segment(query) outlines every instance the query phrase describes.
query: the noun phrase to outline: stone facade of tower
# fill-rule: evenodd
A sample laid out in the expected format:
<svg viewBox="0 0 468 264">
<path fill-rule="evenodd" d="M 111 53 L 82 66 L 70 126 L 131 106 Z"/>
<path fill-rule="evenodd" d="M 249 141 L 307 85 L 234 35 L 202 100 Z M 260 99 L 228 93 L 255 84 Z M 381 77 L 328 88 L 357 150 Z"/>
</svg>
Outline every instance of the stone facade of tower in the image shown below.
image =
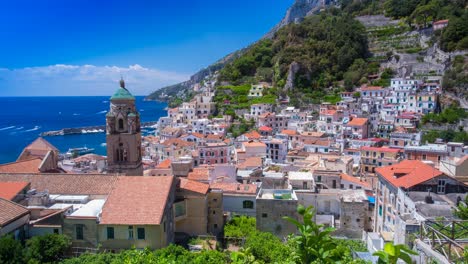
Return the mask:
<svg viewBox="0 0 468 264">
<path fill-rule="evenodd" d="M 106 132 L 107 154 L 108 172 L 113 173 L 121 173 L 130 176 L 143 176 L 143 171 L 141 145 L 140 116 L 135 105 L 135 98 L 125 87 L 125 83 L 121 79 L 120 87 L 110 99 L 110 109 L 106 116 Z"/>
</svg>

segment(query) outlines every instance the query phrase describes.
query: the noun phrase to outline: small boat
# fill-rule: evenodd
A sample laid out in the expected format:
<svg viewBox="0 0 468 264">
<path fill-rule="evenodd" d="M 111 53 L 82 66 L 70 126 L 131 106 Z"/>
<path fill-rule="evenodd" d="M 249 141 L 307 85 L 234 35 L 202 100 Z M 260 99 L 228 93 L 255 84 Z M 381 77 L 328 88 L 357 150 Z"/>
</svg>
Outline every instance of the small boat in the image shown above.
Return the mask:
<svg viewBox="0 0 468 264">
<path fill-rule="evenodd" d="M 95 149 L 93 148 L 88 148 L 85 146 L 86 147 L 75 148 L 71 148 L 67 151 L 66 155 L 73 156 L 79 156 L 91 153 L 93 153 Z"/>
</svg>

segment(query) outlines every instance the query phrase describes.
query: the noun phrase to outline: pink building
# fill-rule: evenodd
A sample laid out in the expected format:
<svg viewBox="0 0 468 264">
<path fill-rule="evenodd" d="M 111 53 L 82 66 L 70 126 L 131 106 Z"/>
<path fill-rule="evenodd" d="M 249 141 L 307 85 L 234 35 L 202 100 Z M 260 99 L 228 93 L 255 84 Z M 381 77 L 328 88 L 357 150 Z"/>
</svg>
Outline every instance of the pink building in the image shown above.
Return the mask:
<svg viewBox="0 0 468 264">
<path fill-rule="evenodd" d="M 229 147 L 226 143 L 222 142 L 217 142 L 219 143 L 208 143 L 200 144 L 198 148 L 199 152 L 199 156 L 200 164 L 210 164 L 208 165 L 219 164 L 227 163 L 230 161 L 229 156 L 230 158 L 229 151 Z"/>
<path fill-rule="evenodd" d="M 369 132 L 369 123 L 367 118 L 353 118 L 352 120 L 347 123 L 344 127 L 343 134 L 346 138 L 352 138 L 363 139 L 368 138 Z"/>
</svg>

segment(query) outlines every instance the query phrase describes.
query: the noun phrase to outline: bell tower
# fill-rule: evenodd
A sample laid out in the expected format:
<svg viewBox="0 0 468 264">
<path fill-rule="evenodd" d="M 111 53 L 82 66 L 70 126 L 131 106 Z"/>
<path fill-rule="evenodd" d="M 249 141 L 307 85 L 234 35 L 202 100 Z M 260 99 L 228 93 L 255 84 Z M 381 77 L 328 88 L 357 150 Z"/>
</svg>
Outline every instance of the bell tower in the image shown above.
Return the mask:
<svg viewBox="0 0 468 264">
<path fill-rule="evenodd" d="M 136 109 L 135 102 L 135 97 L 126 89 L 124 80 L 121 79 L 119 88 L 110 99 L 110 109 L 106 116 L 106 135 L 108 172 L 113 173 L 121 173 L 130 176 L 143 176 L 143 171 L 141 145 L 140 116 Z"/>
</svg>

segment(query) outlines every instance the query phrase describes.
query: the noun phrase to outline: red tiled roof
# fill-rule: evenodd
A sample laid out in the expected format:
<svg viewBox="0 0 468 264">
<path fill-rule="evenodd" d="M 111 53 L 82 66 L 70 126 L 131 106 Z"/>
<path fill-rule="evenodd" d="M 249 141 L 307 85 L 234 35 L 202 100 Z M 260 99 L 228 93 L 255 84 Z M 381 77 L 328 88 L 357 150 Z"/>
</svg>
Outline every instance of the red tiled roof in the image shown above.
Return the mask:
<svg viewBox="0 0 468 264">
<path fill-rule="evenodd" d="M 266 126 L 262 126 L 258 129 L 261 131 L 265 131 L 269 132 L 273 130 L 271 127 Z"/>
<path fill-rule="evenodd" d="M 406 160 L 394 165 L 376 168 L 375 171 L 387 181 L 395 187 L 410 188 L 414 186 L 425 182 L 439 176 L 444 174 L 442 172 L 429 165 L 417 160 Z"/>
<path fill-rule="evenodd" d="M 40 164 L 42 163 L 42 159 L 38 157 L 32 159 L 22 160 L 10 163 L 5 163 L 7 164 L 0 165 L 0 173 L 40 173 L 39 168 Z"/>
<path fill-rule="evenodd" d="M 352 182 L 358 185 L 360 185 L 368 189 L 371 189 L 371 185 L 368 183 L 364 181 L 361 181 L 359 178 L 351 176 L 347 174 L 343 173 L 340 174 L 342 180 L 349 181 L 347 182 Z"/>
<path fill-rule="evenodd" d="M 251 139 L 260 139 L 261 137 L 261 135 L 256 131 L 254 130 L 243 134 L 246 138 Z"/>
<path fill-rule="evenodd" d="M 447 19 L 445 20 L 440 20 L 433 23 L 433 25 L 442 24 L 447 23 L 450 21 Z"/>
<path fill-rule="evenodd" d="M 368 119 L 366 118 L 354 118 L 346 125 L 353 126 L 363 126 L 367 123 Z"/>
<path fill-rule="evenodd" d="M 362 149 L 360 150 L 371 151 L 382 152 L 386 152 L 397 153 L 402 151 L 401 149 L 385 147 L 374 147 L 364 146 L 360 148 Z"/>
<path fill-rule="evenodd" d="M 109 174 L 105 175 L 106 174 L 0 174 L 0 182 L 30 182 L 31 184 L 30 188 L 35 189 L 40 192 L 47 190 L 52 194 L 86 195 L 108 195 L 111 191 L 117 178 L 117 176 Z"/>
<path fill-rule="evenodd" d="M 249 184 L 231 183 L 230 183 L 219 182 L 210 184 L 211 189 L 219 189 L 223 190 L 224 193 L 239 194 L 256 194 L 257 189 L 257 185 L 253 184 Z"/>
<path fill-rule="evenodd" d="M 283 130 L 282 129 L 281 134 L 289 135 L 287 136 L 292 136 L 297 135 L 297 131 L 293 130 Z"/>
<path fill-rule="evenodd" d="M 22 160 L 29 159 L 32 157 L 44 157 L 47 153 L 49 151 L 59 152 L 58 149 L 42 137 L 39 137 L 24 149 L 23 151 L 20 155 L 18 159 L 18 161 Z"/>
<path fill-rule="evenodd" d="M 237 165 L 237 166 L 239 169 L 254 168 L 261 167 L 262 165 L 262 158 L 260 157 L 249 157 L 243 162 Z"/>
<path fill-rule="evenodd" d="M 383 88 L 380 86 L 362 86 L 361 89 L 362 90 L 366 91 L 369 90 L 380 90 Z"/>
<path fill-rule="evenodd" d="M 30 182 L 0 182 L 0 198 L 11 200 L 30 184 L 28 183 Z"/>
<path fill-rule="evenodd" d="M 192 172 L 189 173 L 187 177 L 189 180 L 200 181 L 207 181 L 209 180 L 210 172 L 210 168 L 206 167 L 197 167 L 199 168 L 194 168 Z"/>
<path fill-rule="evenodd" d="M 266 144 L 262 142 L 258 142 L 253 141 L 249 142 L 243 142 L 242 144 L 246 147 L 266 147 Z"/>
<path fill-rule="evenodd" d="M 156 166 L 156 168 L 163 169 L 170 169 L 171 167 L 171 160 L 169 159 L 167 159 L 163 161 Z"/>
<path fill-rule="evenodd" d="M 198 138 L 204 138 L 204 135 L 200 133 L 196 132 L 193 132 L 190 134 Z"/>
<path fill-rule="evenodd" d="M 22 217 L 25 215 L 29 214 L 29 210 L 26 208 L 20 205 L 8 200 L 1 198 L 0 199 L 0 227 L 1 227 L 5 226 L 13 221 Z"/>
<path fill-rule="evenodd" d="M 162 222 L 168 198 L 171 193 L 174 177 L 170 176 L 147 177 L 145 176 L 123 176 L 118 178 L 115 187 L 107 199 L 102 210 L 101 224 L 126 225 L 158 225 Z"/>
<path fill-rule="evenodd" d="M 207 184 L 192 180 L 183 178 L 179 178 L 179 187 L 184 190 L 186 190 L 197 193 L 203 194 L 207 194 L 209 189 L 209 185 Z"/>
<path fill-rule="evenodd" d="M 171 138 L 166 140 L 161 144 L 167 147 L 173 145 L 177 147 L 190 147 L 195 145 L 195 143 L 190 142 L 182 140 L 178 138 Z"/>
</svg>

